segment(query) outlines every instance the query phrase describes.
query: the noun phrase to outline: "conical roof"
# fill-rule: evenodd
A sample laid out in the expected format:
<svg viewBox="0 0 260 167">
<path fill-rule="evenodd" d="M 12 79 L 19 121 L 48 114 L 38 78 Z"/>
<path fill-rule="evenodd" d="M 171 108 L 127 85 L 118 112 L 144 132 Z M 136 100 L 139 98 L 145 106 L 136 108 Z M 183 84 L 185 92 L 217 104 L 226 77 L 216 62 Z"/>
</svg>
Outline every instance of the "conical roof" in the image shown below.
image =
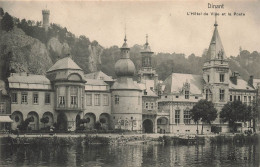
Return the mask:
<svg viewBox="0 0 260 167">
<path fill-rule="evenodd" d="M 82 70 L 70 57 L 66 57 L 64 58 L 59 60 L 46 72 L 49 72 L 57 70 L 67 69 L 78 70 Z"/>
<path fill-rule="evenodd" d="M 215 27 L 214 31 L 210 44 L 207 54 L 207 60 L 211 60 L 218 59 L 225 60 L 227 58 L 222 44 L 220 36 L 218 32 L 218 28 L 217 30 L 218 24 L 216 23 L 214 25 Z"/>
</svg>

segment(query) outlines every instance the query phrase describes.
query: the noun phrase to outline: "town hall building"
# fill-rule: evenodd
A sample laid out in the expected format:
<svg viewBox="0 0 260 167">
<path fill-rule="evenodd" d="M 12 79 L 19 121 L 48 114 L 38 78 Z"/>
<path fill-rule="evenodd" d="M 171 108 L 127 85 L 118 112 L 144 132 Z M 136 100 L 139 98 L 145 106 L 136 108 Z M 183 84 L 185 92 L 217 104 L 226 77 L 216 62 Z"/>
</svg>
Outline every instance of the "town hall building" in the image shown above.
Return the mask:
<svg viewBox="0 0 260 167">
<path fill-rule="evenodd" d="M 126 35 L 121 49 L 121 58 L 116 62 L 115 66 L 116 80 L 101 71 L 85 74 L 81 68 L 75 63 L 69 55 L 57 61 L 46 73 L 46 75 L 36 75 L 24 73 L 12 73 L 8 80 L 8 87 L 9 92 L 2 93 L 1 106 L 2 116 L 10 115 L 11 128 L 16 129 L 27 118 L 32 118 L 29 124 L 30 129 L 35 130 L 39 130 L 44 127 L 56 125 L 61 130 L 75 131 L 80 125 L 80 120 L 85 119 L 84 127 L 89 130 L 95 129 L 95 124 L 100 121 L 102 129 L 116 129 L 148 133 L 186 133 L 195 134 L 197 129 L 195 123 L 191 120 L 190 111 L 197 102 L 202 99 L 206 99 L 212 101 L 219 114 L 224 105 L 228 102 L 238 100 L 248 105 L 255 103 L 258 89 L 257 84 L 251 76 L 248 82 L 240 78 L 238 72 L 231 72 L 225 52 L 218 31 L 218 24 L 214 23 L 214 31 L 209 46 L 207 54 L 207 58 L 202 68 L 203 74 L 199 75 L 178 73 L 171 73 L 162 83 L 158 79 L 158 75 L 152 65 L 152 61 L 153 53 L 148 42 L 148 35 L 141 54 L 142 66 L 137 73 L 135 66 L 130 57 L 130 48 L 128 47 Z M 222 132 L 229 132 L 228 125 L 218 118 L 210 125 L 204 125 L 204 133 L 211 133 L 211 125 L 219 127 Z M 43 123 L 39 120 L 44 117 L 48 119 L 47 123 Z M 251 125 L 248 123 L 242 123 L 242 127 L 247 128 Z M 137 81 L 133 79 L 136 74 Z"/>
</svg>

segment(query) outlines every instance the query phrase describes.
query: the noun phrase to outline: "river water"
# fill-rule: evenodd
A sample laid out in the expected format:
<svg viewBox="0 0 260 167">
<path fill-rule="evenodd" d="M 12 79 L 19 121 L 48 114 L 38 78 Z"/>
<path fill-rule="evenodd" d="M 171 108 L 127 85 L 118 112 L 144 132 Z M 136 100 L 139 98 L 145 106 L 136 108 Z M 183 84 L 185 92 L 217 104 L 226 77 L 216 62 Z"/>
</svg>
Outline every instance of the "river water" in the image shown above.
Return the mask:
<svg viewBox="0 0 260 167">
<path fill-rule="evenodd" d="M 175 146 L 155 144 L 139 144 L 135 145 L 103 146 L 99 145 L 91 146 L 78 145 L 72 146 L 43 147 L 35 147 L 25 146 L 13 147 L 2 144 L 0 146 L 0 166 L 83 166 L 96 167 L 100 166 L 109 167 L 122 167 L 157 166 L 167 167 L 172 166 L 185 166 L 192 167 L 198 166 L 202 167 L 207 166 L 212 167 L 217 166 L 221 167 L 226 166 L 232 166 L 236 167 L 241 166 L 246 166 L 259 167 L 259 159 L 260 153 L 258 145 L 245 145 L 241 146 L 230 144 L 218 145 L 204 144 L 206 145 L 180 146 Z"/>
</svg>

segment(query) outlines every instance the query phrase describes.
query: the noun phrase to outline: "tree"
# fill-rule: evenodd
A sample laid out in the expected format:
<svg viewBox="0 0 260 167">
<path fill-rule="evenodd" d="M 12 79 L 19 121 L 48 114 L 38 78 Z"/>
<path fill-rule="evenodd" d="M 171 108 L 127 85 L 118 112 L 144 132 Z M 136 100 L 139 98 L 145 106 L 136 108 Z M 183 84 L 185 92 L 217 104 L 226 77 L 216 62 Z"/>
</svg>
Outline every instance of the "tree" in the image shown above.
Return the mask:
<svg viewBox="0 0 260 167">
<path fill-rule="evenodd" d="M 49 122 L 49 117 L 45 117 L 47 116 L 43 117 L 40 119 L 40 122 L 44 124 L 44 128 L 45 128 L 45 124 Z"/>
<path fill-rule="evenodd" d="M 229 123 L 229 127 L 232 128 L 233 131 L 235 131 L 237 130 L 237 126 L 236 122 L 241 121 L 243 122 L 251 120 L 251 115 L 250 108 L 245 104 L 244 104 L 240 101 L 232 101 L 234 102 L 229 102 L 226 104 L 225 104 L 220 113 L 220 118 L 224 121 L 222 122 L 227 122 Z"/>
<path fill-rule="evenodd" d="M 197 126 L 197 135 L 198 133 L 198 122 L 201 121 L 202 123 L 202 127 L 201 134 L 203 134 L 203 124 L 206 123 L 211 124 L 211 122 L 215 120 L 217 117 L 217 111 L 214 106 L 214 104 L 210 101 L 205 100 L 201 100 L 190 110 L 191 114 L 191 117 L 194 122 L 196 122 Z"/>
<path fill-rule="evenodd" d="M 4 15 L 4 11 L 3 8 L 0 7 L 0 16 L 3 16 Z"/>
<path fill-rule="evenodd" d="M 13 29 L 14 25 L 13 19 L 12 16 L 11 16 L 6 12 L 3 17 L 2 21 L 1 22 L 1 26 L 2 30 L 9 31 Z"/>
<path fill-rule="evenodd" d="M 30 117 L 26 119 L 24 120 L 26 121 L 22 121 L 20 125 L 17 126 L 19 130 L 23 130 L 21 131 L 27 130 L 28 126 L 30 122 L 33 122 L 33 117 Z"/>
</svg>

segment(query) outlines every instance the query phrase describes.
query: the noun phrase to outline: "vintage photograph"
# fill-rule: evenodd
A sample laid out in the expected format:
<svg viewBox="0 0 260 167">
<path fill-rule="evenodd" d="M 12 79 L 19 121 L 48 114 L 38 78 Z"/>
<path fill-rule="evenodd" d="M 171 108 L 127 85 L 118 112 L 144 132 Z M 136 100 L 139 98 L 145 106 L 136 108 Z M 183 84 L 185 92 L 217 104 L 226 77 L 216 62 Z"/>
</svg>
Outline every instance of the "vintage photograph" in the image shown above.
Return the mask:
<svg viewBox="0 0 260 167">
<path fill-rule="evenodd" d="M 211 1 L 200 0 L 186 1 L 88 1 L 0 1 L 0 166 L 76 166 L 99 167 L 204 167 L 247 166 L 258 167 L 260 155 L 260 44 L 260 0 L 239 1 L 233 0 Z"/>
</svg>

